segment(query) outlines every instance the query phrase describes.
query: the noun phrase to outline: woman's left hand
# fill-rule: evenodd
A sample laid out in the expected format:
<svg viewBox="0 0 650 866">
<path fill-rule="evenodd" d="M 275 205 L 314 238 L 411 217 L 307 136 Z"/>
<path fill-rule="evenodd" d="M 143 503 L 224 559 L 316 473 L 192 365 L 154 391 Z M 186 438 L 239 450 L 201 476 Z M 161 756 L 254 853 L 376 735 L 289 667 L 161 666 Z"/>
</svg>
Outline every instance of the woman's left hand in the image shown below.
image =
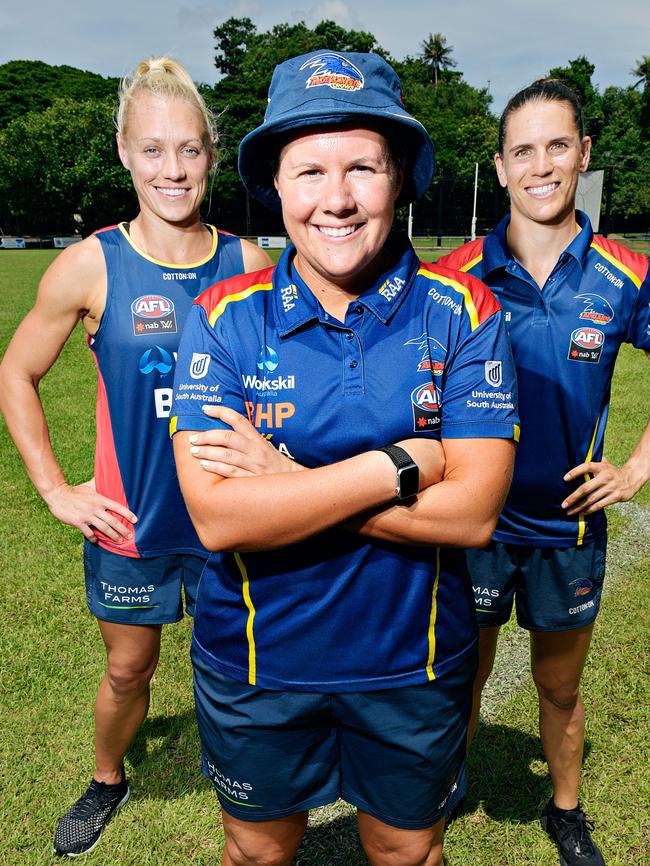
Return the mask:
<svg viewBox="0 0 650 866">
<path fill-rule="evenodd" d="M 208 416 L 228 424 L 232 430 L 214 429 L 194 433 L 190 438 L 190 454 L 200 461 L 203 470 L 226 477 L 234 477 L 255 476 L 297 471 L 304 468 L 293 460 L 279 452 L 266 437 L 259 433 L 246 417 L 230 408 L 217 404 L 203 405 L 203 412 Z"/>
</svg>

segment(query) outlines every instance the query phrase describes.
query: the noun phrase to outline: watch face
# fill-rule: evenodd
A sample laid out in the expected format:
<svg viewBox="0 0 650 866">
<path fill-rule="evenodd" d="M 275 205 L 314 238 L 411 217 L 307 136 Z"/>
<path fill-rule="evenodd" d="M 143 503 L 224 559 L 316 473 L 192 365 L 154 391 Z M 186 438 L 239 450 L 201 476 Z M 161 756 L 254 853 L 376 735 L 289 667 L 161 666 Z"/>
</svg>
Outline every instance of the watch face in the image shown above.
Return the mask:
<svg viewBox="0 0 650 866">
<path fill-rule="evenodd" d="M 416 495 L 419 491 L 419 470 L 417 464 L 413 463 L 411 465 L 398 469 L 397 473 L 398 491 L 398 499 L 405 499 Z"/>
</svg>

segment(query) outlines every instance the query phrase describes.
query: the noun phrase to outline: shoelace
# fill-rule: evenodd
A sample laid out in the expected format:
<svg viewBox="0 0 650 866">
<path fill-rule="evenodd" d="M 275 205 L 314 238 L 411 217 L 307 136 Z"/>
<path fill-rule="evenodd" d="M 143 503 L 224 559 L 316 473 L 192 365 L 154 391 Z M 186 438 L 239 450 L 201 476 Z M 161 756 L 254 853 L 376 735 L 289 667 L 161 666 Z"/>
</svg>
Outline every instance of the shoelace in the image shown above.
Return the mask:
<svg viewBox="0 0 650 866">
<path fill-rule="evenodd" d="M 581 811 L 575 814 L 575 819 L 559 834 L 562 842 L 570 840 L 575 848 L 576 852 L 583 854 L 595 854 L 594 844 L 589 834 L 595 829 L 595 825 L 593 821 L 589 820 Z M 566 820 L 562 819 L 561 823 L 568 824 Z"/>
<path fill-rule="evenodd" d="M 98 804 L 100 808 L 108 804 L 117 795 L 113 792 L 107 790 L 107 786 L 99 787 L 101 783 L 95 783 L 91 785 L 92 793 L 90 792 L 77 803 L 71 813 L 71 817 L 84 818 L 90 817 L 97 810 Z"/>
</svg>

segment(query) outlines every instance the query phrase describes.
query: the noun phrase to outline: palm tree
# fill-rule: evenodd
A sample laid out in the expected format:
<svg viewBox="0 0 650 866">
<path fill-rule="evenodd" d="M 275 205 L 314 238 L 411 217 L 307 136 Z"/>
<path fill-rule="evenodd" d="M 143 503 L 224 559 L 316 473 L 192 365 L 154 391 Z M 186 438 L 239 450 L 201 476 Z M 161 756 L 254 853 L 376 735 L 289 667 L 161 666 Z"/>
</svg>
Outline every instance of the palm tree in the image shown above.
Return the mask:
<svg viewBox="0 0 650 866">
<path fill-rule="evenodd" d="M 445 37 L 440 33 L 430 34 L 427 39 L 421 43 L 421 55 L 424 61 L 433 68 L 434 85 L 437 89 L 439 73 L 441 69 L 453 68 L 457 65 L 456 61 L 451 57 L 453 46 L 449 46 Z"/>
<path fill-rule="evenodd" d="M 636 61 L 637 65 L 631 72 L 631 75 L 638 79 L 634 85 L 635 88 L 642 84 L 645 90 L 650 90 L 650 55 L 644 55 L 640 61 Z"/>
</svg>

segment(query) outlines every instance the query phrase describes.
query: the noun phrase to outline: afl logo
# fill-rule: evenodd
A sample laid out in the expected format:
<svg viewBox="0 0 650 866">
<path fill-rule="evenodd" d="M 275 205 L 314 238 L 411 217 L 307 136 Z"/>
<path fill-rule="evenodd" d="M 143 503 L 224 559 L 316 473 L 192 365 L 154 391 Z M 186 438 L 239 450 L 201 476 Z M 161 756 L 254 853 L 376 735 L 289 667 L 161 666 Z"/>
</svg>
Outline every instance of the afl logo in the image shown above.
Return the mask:
<svg viewBox="0 0 650 866">
<path fill-rule="evenodd" d="M 600 330 L 592 328 L 579 328 L 574 330 L 571 336 L 572 342 L 585 349 L 596 349 L 602 346 L 604 339 L 604 335 Z"/>
<path fill-rule="evenodd" d="M 413 403 L 418 407 L 429 411 L 433 411 L 439 409 L 439 402 L 437 388 L 433 383 L 428 383 L 414 390 L 412 397 Z"/>
<path fill-rule="evenodd" d="M 133 332 L 135 336 L 153 335 L 159 333 L 176 333 L 177 329 L 174 304 L 169 298 L 155 294 L 148 294 L 137 298 L 131 305 L 131 309 L 133 324 Z"/>
<path fill-rule="evenodd" d="M 141 318 L 156 319 L 167 317 L 174 312 L 174 305 L 171 300 L 163 296 L 151 294 L 139 297 L 131 305 L 132 314 Z"/>
<path fill-rule="evenodd" d="M 411 401 L 413 413 L 414 427 L 415 432 L 439 430 L 441 422 L 440 407 L 440 399 L 438 390 L 433 382 L 429 382 L 414 389 L 411 394 Z"/>
<path fill-rule="evenodd" d="M 597 329 L 588 327 L 583 327 L 575 330 L 571 333 L 570 345 L 568 355 L 568 360 L 581 362 L 594 363 L 598 363 L 601 355 L 605 340 L 603 332 Z"/>
</svg>

